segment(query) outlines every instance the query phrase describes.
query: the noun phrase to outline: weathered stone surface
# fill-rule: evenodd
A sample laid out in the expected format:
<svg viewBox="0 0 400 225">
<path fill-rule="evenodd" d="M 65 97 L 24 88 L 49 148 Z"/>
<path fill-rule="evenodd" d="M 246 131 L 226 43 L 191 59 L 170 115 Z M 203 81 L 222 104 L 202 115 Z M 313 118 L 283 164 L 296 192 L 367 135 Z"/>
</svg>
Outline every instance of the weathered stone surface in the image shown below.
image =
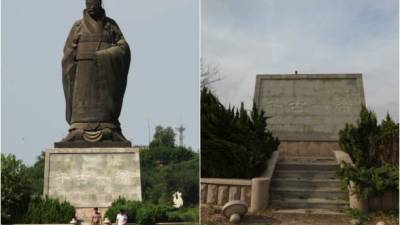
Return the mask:
<svg viewBox="0 0 400 225">
<path fill-rule="evenodd" d="M 298 156 L 313 157 L 317 156 L 326 157 L 332 157 L 333 155 L 333 151 L 339 151 L 341 150 L 339 144 L 335 141 L 336 142 L 330 141 L 331 142 L 317 141 L 281 141 L 280 145 L 279 146 L 279 151 L 285 156 L 294 156 L 294 157 Z"/>
<path fill-rule="evenodd" d="M 239 200 L 233 200 L 235 201 L 230 201 L 223 206 L 222 210 L 222 214 L 226 217 L 230 219 L 230 222 L 237 223 L 238 223 L 243 216 L 247 213 L 248 209 L 248 205 L 246 202 Z"/>
<path fill-rule="evenodd" d="M 46 151 L 45 168 L 44 194 L 56 198 L 69 201 L 76 207 L 109 207 L 112 201 L 121 196 L 131 200 L 141 200 L 140 162 L 138 149 L 132 148 L 87 148 L 83 149 L 75 148 L 59 148 Z"/>
<path fill-rule="evenodd" d="M 249 187 L 242 186 L 244 187 L 241 187 L 241 193 L 240 200 L 244 201 L 249 205 L 251 205 L 251 189 L 250 185 Z"/>
<path fill-rule="evenodd" d="M 240 200 L 240 187 L 234 186 L 230 186 L 229 189 L 229 201 L 238 200 Z"/>
<path fill-rule="evenodd" d="M 217 190 L 218 186 L 216 185 L 208 185 L 207 192 L 207 204 L 216 204 L 217 202 L 218 188 Z"/>
<path fill-rule="evenodd" d="M 268 122 L 269 129 L 283 141 L 338 141 L 338 131 L 344 127 L 346 123 L 353 123 L 357 120 L 361 106 L 365 101 L 361 74 L 332 74 L 330 75 L 257 75 L 256 85 L 254 99 L 259 108 L 265 111 L 267 115 L 271 117 Z"/>
<path fill-rule="evenodd" d="M 229 190 L 228 186 L 219 186 L 218 189 L 218 198 L 217 205 L 224 205 L 227 201 L 228 203 L 229 194 Z"/>
<path fill-rule="evenodd" d="M 207 184 L 201 184 L 201 203 L 206 203 L 207 199 Z"/>
</svg>

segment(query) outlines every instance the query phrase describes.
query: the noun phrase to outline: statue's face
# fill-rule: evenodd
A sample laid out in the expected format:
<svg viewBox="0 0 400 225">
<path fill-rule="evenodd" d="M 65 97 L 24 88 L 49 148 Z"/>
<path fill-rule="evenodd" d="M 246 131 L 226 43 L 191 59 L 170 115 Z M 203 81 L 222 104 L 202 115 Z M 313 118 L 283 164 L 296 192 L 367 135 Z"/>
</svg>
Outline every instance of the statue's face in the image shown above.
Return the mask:
<svg viewBox="0 0 400 225">
<path fill-rule="evenodd" d="M 100 13 L 101 5 L 101 0 L 86 0 L 86 9 L 88 12 L 90 16 L 94 16 L 98 15 L 99 11 Z"/>
</svg>

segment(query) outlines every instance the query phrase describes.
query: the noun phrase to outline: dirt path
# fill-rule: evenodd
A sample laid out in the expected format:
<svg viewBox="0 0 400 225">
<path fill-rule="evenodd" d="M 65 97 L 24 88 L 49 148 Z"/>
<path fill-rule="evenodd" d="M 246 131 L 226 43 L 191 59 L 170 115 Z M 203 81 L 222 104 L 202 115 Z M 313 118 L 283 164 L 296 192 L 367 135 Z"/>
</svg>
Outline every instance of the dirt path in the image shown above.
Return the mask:
<svg viewBox="0 0 400 225">
<path fill-rule="evenodd" d="M 266 211 L 255 215 L 248 215 L 242 220 L 240 224 L 247 225 L 349 225 L 352 218 L 347 215 L 325 215 L 303 214 L 276 214 L 270 211 Z M 200 223 L 203 225 L 232 225 L 228 220 L 221 215 L 218 210 L 207 208 L 202 208 L 201 215 L 202 222 Z M 379 214 L 372 214 L 369 221 L 363 224 L 366 225 L 375 225 L 379 221 L 384 221 L 388 225 L 398 225 L 399 221 L 398 217 L 394 216 Z"/>
</svg>

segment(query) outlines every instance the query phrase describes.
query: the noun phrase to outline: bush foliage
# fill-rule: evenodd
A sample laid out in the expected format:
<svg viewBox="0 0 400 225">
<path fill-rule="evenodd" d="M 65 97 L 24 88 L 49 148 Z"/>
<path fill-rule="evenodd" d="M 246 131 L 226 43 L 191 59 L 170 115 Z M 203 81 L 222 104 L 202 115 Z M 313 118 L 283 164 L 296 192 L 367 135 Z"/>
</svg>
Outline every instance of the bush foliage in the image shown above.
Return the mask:
<svg viewBox="0 0 400 225">
<path fill-rule="evenodd" d="M 398 163 L 399 149 L 399 124 L 394 122 L 388 114 L 379 126 L 377 120 L 375 113 L 363 106 L 360 112 L 360 116 L 356 125 L 350 124 L 346 124 L 345 128 L 339 132 L 339 143 L 342 149 L 350 155 L 355 165 L 345 164 L 338 174 L 348 185 L 351 180 L 359 185 L 362 196 L 367 197 L 371 195 L 380 195 L 387 191 L 398 191 L 399 173 L 398 175 L 399 167 Z"/>
<path fill-rule="evenodd" d="M 258 110 L 255 104 L 253 104 L 253 110 L 249 113 L 245 110 L 242 102 L 240 109 L 233 107 L 226 108 L 221 104 L 216 96 L 207 88 L 203 88 L 201 94 L 201 177 L 240 178 L 251 178 L 260 175 L 266 168 L 267 159 L 271 156 L 272 152 L 276 150 L 279 144 L 279 140 L 273 137 L 271 132 L 267 130 L 267 118 L 264 112 Z"/>
<path fill-rule="evenodd" d="M 117 213 L 120 209 L 124 209 L 127 214 L 129 223 L 136 223 L 139 225 L 152 225 L 158 222 L 198 222 L 198 208 L 187 208 L 177 209 L 173 208 L 169 205 L 163 204 L 154 204 L 147 202 L 140 202 L 127 200 L 123 198 L 119 198 L 113 202 L 111 207 L 107 211 L 104 216 L 108 218 L 113 222 L 115 222 Z"/>
<path fill-rule="evenodd" d="M 31 186 L 32 182 L 30 175 L 29 177 L 28 169 L 21 160 L 17 160 L 15 156 L 10 154 L 10 155 L 1 154 L 1 219 L 2 223 L 19 223 L 22 219 L 28 208 L 29 199 L 32 192 Z"/>
<path fill-rule="evenodd" d="M 65 201 L 62 202 L 56 199 L 52 199 L 47 197 L 44 198 L 40 197 L 33 197 L 30 202 L 28 210 L 24 218 L 24 223 L 33 223 L 38 224 L 45 223 L 43 224 L 60 223 L 68 223 L 71 219 L 71 218 L 75 217 L 75 208 L 69 203 Z"/>
<path fill-rule="evenodd" d="M 117 200 L 113 201 L 111 207 L 110 206 L 104 216 L 105 217 L 109 218 L 112 222 L 115 222 L 116 217 L 119 212 L 119 210 L 125 210 L 127 214 L 129 223 L 134 222 L 137 214 L 137 210 L 141 207 L 143 203 L 142 202 L 134 201 L 130 201 L 120 197 Z"/>
<path fill-rule="evenodd" d="M 198 204 L 199 192 L 198 182 L 199 178 L 199 165 L 198 154 L 190 150 L 183 147 L 170 147 L 163 146 L 159 147 L 153 147 L 141 150 L 141 165 L 143 198 L 148 202 L 155 204 L 171 204 L 172 200 L 172 195 L 177 191 L 181 192 L 185 207 L 186 206 L 193 206 Z"/>
</svg>

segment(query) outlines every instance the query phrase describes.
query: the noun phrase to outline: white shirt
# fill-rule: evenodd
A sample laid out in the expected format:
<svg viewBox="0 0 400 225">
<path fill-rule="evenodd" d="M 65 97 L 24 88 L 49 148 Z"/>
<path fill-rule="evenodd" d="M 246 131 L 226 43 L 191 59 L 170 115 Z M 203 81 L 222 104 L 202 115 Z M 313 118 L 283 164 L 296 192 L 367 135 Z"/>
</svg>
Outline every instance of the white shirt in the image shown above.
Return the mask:
<svg viewBox="0 0 400 225">
<path fill-rule="evenodd" d="M 128 219 L 126 214 L 122 214 L 120 212 L 117 216 L 116 221 L 117 221 L 117 225 L 123 225 L 127 223 L 127 219 Z"/>
</svg>

